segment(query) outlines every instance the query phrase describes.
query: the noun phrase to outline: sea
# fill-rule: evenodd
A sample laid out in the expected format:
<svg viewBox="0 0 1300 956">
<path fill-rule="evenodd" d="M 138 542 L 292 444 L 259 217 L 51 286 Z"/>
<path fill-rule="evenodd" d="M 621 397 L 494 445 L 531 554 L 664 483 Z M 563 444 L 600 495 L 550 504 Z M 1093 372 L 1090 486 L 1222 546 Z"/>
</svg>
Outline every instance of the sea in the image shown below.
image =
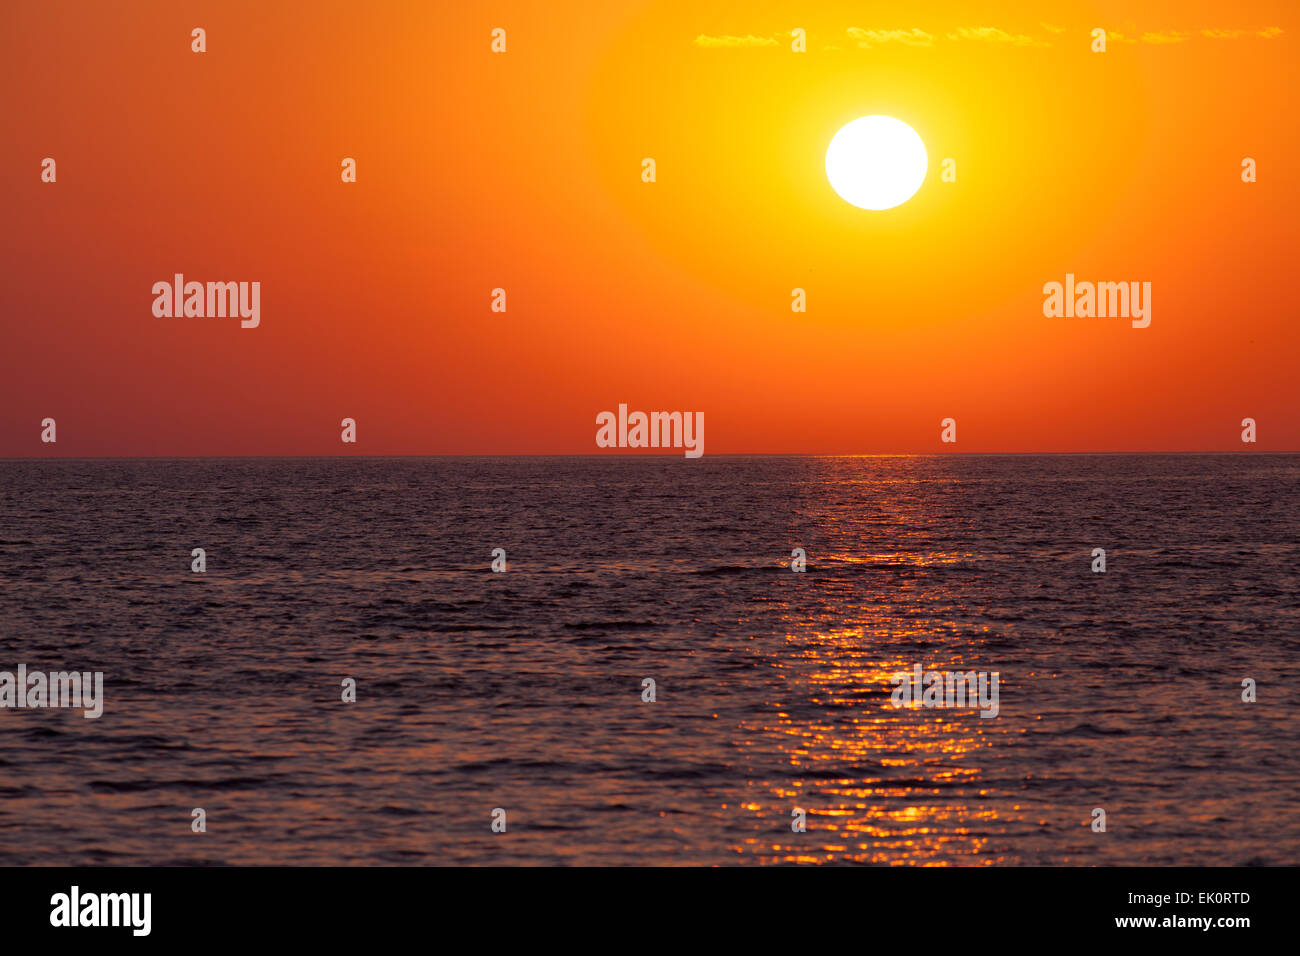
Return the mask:
<svg viewBox="0 0 1300 956">
<path fill-rule="evenodd" d="M 654 456 L 0 460 L 0 670 L 103 672 L 102 717 L 71 708 L 0 708 L 0 864 L 52 865 L 1169 865 L 1276 865 L 1300 861 L 1300 455 L 1247 453 L 846 457 Z M 916 668 L 999 675 L 997 716 L 967 706 L 899 705 L 894 688 Z"/>
</svg>

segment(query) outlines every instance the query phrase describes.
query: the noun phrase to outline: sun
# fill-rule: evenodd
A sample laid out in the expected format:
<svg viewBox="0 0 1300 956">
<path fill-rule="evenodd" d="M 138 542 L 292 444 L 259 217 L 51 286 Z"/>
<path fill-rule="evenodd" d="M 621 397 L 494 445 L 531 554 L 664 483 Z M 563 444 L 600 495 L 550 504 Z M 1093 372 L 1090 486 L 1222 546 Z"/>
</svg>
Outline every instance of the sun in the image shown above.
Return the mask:
<svg viewBox="0 0 1300 956">
<path fill-rule="evenodd" d="M 827 148 L 825 163 L 828 180 L 837 194 L 852 205 L 868 210 L 884 210 L 900 205 L 916 193 L 925 179 L 928 163 L 925 147 L 919 135 L 906 123 L 887 115 L 870 115 L 853 120 L 838 130 Z"/>
</svg>

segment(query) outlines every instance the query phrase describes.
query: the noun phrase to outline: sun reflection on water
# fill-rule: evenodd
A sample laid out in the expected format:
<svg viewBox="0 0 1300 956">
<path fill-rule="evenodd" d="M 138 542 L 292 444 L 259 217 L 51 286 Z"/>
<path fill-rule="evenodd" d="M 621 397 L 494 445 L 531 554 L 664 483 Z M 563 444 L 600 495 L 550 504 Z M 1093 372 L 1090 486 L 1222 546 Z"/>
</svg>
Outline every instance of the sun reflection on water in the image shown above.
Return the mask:
<svg viewBox="0 0 1300 956">
<path fill-rule="evenodd" d="M 768 702 L 764 716 L 742 726 L 741 749 L 778 749 L 789 769 L 785 780 L 750 778 L 744 807 L 767 832 L 738 840 L 731 848 L 767 863 L 984 864 L 1007 862 L 1005 857 L 989 851 L 993 840 L 1005 831 L 1006 813 L 1020 818 L 1014 807 L 1001 810 L 982 801 L 981 779 L 998 743 L 1011 732 L 1006 721 L 980 719 L 977 709 L 898 708 L 891 701 L 892 677 L 922 662 L 927 669 L 983 670 L 978 640 L 934 642 L 935 628 L 885 616 L 879 627 L 838 629 L 786 634 L 783 656 L 771 665 L 786 670 L 784 686 L 791 689 L 792 699 Z M 806 810 L 806 832 L 791 831 L 792 808 Z M 930 563 L 960 561 L 961 555 L 930 555 Z M 917 650 L 908 657 L 898 652 L 909 645 Z M 899 554 L 879 557 L 897 562 Z"/>
</svg>

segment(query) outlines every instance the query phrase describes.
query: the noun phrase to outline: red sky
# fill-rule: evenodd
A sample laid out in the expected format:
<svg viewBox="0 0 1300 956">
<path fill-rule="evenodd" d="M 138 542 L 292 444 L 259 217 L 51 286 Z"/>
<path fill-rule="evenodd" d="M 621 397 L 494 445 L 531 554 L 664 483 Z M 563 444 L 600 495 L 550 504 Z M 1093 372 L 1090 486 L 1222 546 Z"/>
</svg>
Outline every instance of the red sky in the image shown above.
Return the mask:
<svg viewBox="0 0 1300 956">
<path fill-rule="evenodd" d="M 495 4 L 489 9 L 406 3 L 6 3 L 0 11 L 0 93 L 5 101 L 0 456 L 595 453 L 596 413 L 618 407 L 705 412 L 706 454 L 1300 449 L 1295 253 L 1297 248 L 1296 14 L 1291 3 L 1053 3 L 1050 21 L 1037 3 L 821 3 L 811 16 L 782 3 Z M 903 118 L 923 137 L 931 163 L 924 186 L 903 206 L 875 214 L 844 204 L 825 182 L 824 148 L 843 123 L 876 112 Z M 1152 326 L 1135 330 L 1126 319 L 1044 318 L 1042 285 L 1071 272 L 1081 280 L 1152 282 Z M 155 317 L 151 287 L 179 272 L 194 281 L 260 281 L 261 326 L 242 330 L 237 319 Z M 341 418 L 357 419 L 358 444 L 340 444 Z M 939 443 L 942 418 L 958 420 L 958 443 Z M 1258 444 L 1240 443 L 1242 418 L 1258 421 Z M 1108 51 L 1091 52 L 1092 28 L 1108 29 Z M 342 158 L 357 159 L 357 183 L 340 181 Z M 57 419 L 57 444 L 41 443 L 43 418 Z M 1258 182 L 1241 182 L 1242 158 L 1257 160 Z M 806 289 L 808 312 L 791 312 L 791 289 Z M 192 28 L 207 30 L 207 53 L 191 52 Z M 507 52 L 491 52 L 492 28 L 506 28 Z M 941 159 L 956 159 L 957 181 L 940 181 Z M 57 182 L 41 182 L 43 158 L 57 160 Z M 641 181 L 642 158 L 656 159 L 657 182 Z M 492 289 L 506 289 L 507 312 L 491 312 Z M 791 51 L 792 29 L 806 31 L 807 53 Z"/>
</svg>

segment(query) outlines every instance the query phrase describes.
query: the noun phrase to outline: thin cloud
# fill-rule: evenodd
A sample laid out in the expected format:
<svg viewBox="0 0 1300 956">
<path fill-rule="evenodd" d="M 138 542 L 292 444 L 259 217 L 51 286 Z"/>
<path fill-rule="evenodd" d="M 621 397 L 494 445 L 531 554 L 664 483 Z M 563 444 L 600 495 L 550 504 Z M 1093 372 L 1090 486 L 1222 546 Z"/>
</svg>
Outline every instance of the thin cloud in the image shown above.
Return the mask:
<svg viewBox="0 0 1300 956">
<path fill-rule="evenodd" d="M 1280 28 L 1275 26 L 1255 31 L 1237 28 L 1204 28 L 1195 33 L 1177 30 L 1144 31 L 1137 39 L 1116 31 L 1107 31 L 1107 42 L 1132 43 L 1140 42 L 1157 45 L 1175 44 L 1187 41 L 1197 35 L 1203 38 L 1215 40 L 1237 40 L 1253 36 L 1269 39 L 1275 38 L 1285 32 Z"/>
<path fill-rule="evenodd" d="M 1254 31 L 1242 29 L 1223 29 L 1219 28 L 1205 29 L 1200 31 L 1201 36 L 1212 39 L 1239 39 L 1252 36 L 1268 39 L 1273 39 L 1285 32 L 1281 28 L 1273 26 L 1262 30 Z"/>
<path fill-rule="evenodd" d="M 740 36 L 711 36 L 700 34 L 693 41 L 694 45 L 704 48 L 716 49 L 721 48 L 739 48 L 776 46 L 778 41 L 769 37 L 760 37 L 752 35 Z"/>
<path fill-rule="evenodd" d="M 1195 32 L 1176 30 L 1146 31 L 1137 36 L 1130 36 L 1118 31 L 1106 30 L 1106 38 L 1109 43 L 1164 45 L 1179 44 L 1196 36 L 1216 40 L 1236 40 L 1253 37 L 1271 40 L 1283 35 L 1285 31 L 1276 25 L 1257 30 L 1234 28 L 1205 28 Z M 870 29 L 850 27 L 845 31 L 855 47 L 863 49 L 892 44 L 914 47 L 933 47 L 935 36 L 919 28 L 901 29 Z M 1025 34 L 1011 33 L 995 27 L 962 27 L 946 34 L 948 40 L 960 42 L 982 42 L 1020 47 L 1051 47 L 1046 40 Z M 766 48 L 779 46 L 783 40 L 771 36 L 739 35 L 712 36 L 700 33 L 693 41 L 694 46 L 710 49 Z M 1050 34 L 1061 35 L 1067 28 L 1044 22 L 1039 25 Z M 823 46 L 822 50 L 841 51 L 842 47 L 834 44 Z"/>
<path fill-rule="evenodd" d="M 933 36 L 925 31 L 915 28 L 908 30 L 870 30 L 851 26 L 847 32 L 860 49 L 891 43 L 899 43 L 910 46 L 930 47 L 933 43 Z"/>
<path fill-rule="evenodd" d="M 1027 46 L 1046 47 L 1051 45 L 1042 40 L 1022 34 L 1011 34 L 998 28 L 990 27 L 983 27 L 971 28 L 964 27 L 946 35 L 952 40 L 963 40 L 980 41 L 1019 46 Z"/>
<path fill-rule="evenodd" d="M 1152 44 L 1172 44 L 1184 42 L 1188 38 L 1189 34 L 1178 31 L 1159 31 L 1157 32 L 1147 32 L 1143 34 L 1141 38 L 1142 42 Z"/>
</svg>

